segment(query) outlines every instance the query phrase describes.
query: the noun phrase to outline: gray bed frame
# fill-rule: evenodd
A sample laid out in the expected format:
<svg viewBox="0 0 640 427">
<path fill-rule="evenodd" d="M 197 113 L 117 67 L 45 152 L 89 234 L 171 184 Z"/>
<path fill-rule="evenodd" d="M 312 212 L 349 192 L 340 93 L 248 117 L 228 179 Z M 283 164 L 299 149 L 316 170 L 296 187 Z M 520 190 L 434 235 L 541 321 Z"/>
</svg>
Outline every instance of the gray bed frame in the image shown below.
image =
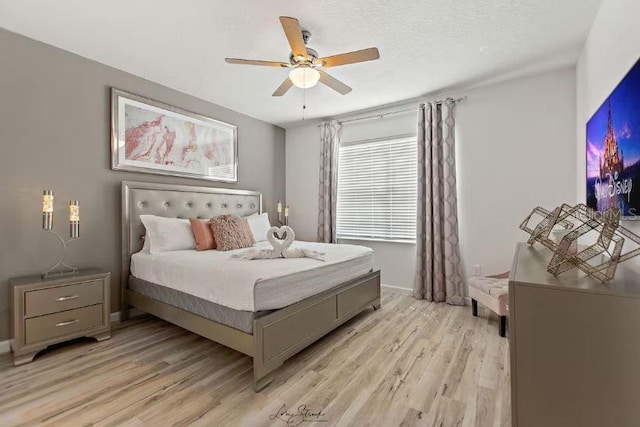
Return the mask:
<svg viewBox="0 0 640 427">
<path fill-rule="evenodd" d="M 301 301 L 253 320 L 253 335 L 208 319 L 133 291 L 129 287 L 131 255 L 141 249 L 143 244 L 144 228 L 139 217 L 144 213 L 168 217 L 187 218 L 191 217 L 208 218 L 222 214 L 235 214 L 241 216 L 262 212 L 262 193 L 252 191 L 133 182 L 122 182 L 123 233 L 122 238 L 122 314 L 125 319 L 131 306 L 252 357 L 253 361 L 253 387 L 256 392 L 267 386 L 273 379 L 273 373 L 283 362 L 353 317 L 370 307 L 380 308 L 380 271 L 374 271 Z"/>
</svg>

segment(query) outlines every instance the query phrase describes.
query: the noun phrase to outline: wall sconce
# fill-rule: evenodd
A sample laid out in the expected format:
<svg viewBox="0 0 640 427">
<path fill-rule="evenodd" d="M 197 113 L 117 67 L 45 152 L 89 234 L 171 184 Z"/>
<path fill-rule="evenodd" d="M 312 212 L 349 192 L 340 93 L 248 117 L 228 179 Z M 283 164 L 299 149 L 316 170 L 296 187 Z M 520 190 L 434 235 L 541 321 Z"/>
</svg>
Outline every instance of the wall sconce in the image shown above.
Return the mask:
<svg viewBox="0 0 640 427">
<path fill-rule="evenodd" d="M 284 221 L 282 217 L 283 211 L 283 205 L 281 201 L 278 201 L 277 205 L 278 221 L 282 227 L 282 225 L 288 225 L 289 210 L 289 206 L 288 205 L 284 207 Z"/>
<path fill-rule="evenodd" d="M 42 228 L 56 237 L 62 245 L 63 249 L 62 255 L 57 263 L 42 275 L 43 278 L 50 278 L 77 274 L 79 270 L 75 267 L 69 265 L 64 262 L 66 256 L 68 243 L 79 238 L 79 231 L 80 217 L 79 202 L 74 200 L 69 202 L 69 211 L 70 239 L 66 240 L 53 229 L 53 220 L 54 192 L 50 190 L 43 191 L 42 210 L 43 217 L 42 224 Z M 61 266 L 64 268 L 62 270 L 56 271 Z"/>
</svg>

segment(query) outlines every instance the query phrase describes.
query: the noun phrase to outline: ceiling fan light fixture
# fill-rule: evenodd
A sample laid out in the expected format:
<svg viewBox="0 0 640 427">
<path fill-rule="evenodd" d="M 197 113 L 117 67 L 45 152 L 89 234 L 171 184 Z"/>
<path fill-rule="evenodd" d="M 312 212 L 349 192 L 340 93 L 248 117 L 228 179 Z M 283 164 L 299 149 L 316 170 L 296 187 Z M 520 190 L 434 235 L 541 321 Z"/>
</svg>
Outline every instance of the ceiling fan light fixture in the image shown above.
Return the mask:
<svg viewBox="0 0 640 427">
<path fill-rule="evenodd" d="M 380 59 L 380 54 L 377 48 L 373 47 L 321 58 L 317 51 L 307 46 L 311 34 L 307 31 L 302 30 L 297 19 L 281 15 L 279 19 L 290 47 L 288 62 L 240 59 L 236 58 L 225 58 L 226 63 L 289 68 L 291 72 L 271 96 L 280 97 L 284 95 L 294 86 L 304 89 L 313 87 L 319 82 L 344 96 L 353 90 L 352 88 L 318 68 L 333 67 L 375 60 Z"/>
<path fill-rule="evenodd" d="M 303 89 L 310 88 L 316 85 L 320 78 L 320 73 L 316 69 L 308 67 L 297 67 L 290 71 L 289 78 L 294 85 L 298 87 Z"/>
</svg>

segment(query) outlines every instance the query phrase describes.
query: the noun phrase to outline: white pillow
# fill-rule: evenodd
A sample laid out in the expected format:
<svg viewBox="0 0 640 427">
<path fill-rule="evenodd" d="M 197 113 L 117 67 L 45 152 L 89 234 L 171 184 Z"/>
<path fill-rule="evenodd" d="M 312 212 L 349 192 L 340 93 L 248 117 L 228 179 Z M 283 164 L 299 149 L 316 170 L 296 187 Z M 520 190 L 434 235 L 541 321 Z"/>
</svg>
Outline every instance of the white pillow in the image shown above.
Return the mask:
<svg viewBox="0 0 640 427">
<path fill-rule="evenodd" d="M 144 240 L 143 243 L 143 247 L 140 252 L 150 253 L 150 241 L 149 234 L 148 234 L 145 229 L 145 235 L 143 236 Z"/>
<path fill-rule="evenodd" d="M 145 245 L 149 241 L 149 253 L 154 254 L 169 251 L 191 249 L 196 249 L 195 239 L 188 219 L 170 218 L 151 215 L 140 215 L 140 218 L 146 229 Z"/>
<path fill-rule="evenodd" d="M 263 241 L 267 241 L 267 232 L 271 227 L 268 216 L 269 213 L 265 212 L 261 214 L 253 214 L 247 217 L 246 218 L 254 238 L 255 242 Z"/>
</svg>

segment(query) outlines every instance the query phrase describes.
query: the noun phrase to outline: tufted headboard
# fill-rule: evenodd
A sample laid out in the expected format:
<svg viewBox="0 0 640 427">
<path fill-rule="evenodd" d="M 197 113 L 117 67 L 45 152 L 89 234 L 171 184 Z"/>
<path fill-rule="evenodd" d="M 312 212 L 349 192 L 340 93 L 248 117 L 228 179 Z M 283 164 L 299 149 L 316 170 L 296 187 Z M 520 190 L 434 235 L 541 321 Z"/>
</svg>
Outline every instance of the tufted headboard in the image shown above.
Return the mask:
<svg viewBox="0 0 640 427">
<path fill-rule="evenodd" d="M 191 217 L 208 218 L 224 214 L 234 214 L 240 216 L 245 216 L 255 213 L 262 213 L 262 193 L 252 191 L 153 183 L 133 182 L 123 181 L 122 186 L 122 252 L 123 260 L 122 283 L 124 288 L 128 282 L 130 261 L 131 254 L 141 250 L 143 245 L 144 227 L 140 219 L 140 215 L 146 214 L 178 218 L 187 218 Z"/>
</svg>

